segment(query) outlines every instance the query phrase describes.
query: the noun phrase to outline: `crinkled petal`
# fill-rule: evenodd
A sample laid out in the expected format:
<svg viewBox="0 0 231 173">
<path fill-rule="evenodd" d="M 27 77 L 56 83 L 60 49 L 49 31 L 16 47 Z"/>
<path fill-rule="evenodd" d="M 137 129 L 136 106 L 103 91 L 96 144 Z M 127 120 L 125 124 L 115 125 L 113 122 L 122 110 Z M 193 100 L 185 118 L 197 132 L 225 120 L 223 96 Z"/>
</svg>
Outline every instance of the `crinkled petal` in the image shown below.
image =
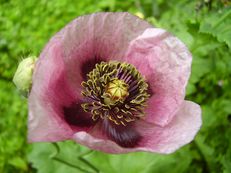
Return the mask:
<svg viewBox="0 0 231 173">
<path fill-rule="evenodd" d="M 144 32 L 145 29 L 152 26 L 148 23 L 142 20 L 137 17 L 125 12 L 121 12 L 113 13 L 109 12 L 107 13 L 97 13 L 89 15 L 82 16 L 78 18 L 65 27 L 62 31 L 62 39 L 59 41 L 63 43 L 64 59 L 65 63 L 68 69 L 69 78 L 74 88 L 81 88 L 80 83 L 84 78 L 88 72 L 89 72 L 94 68 L 96 63 L 103 61 L 114 60 L 121 60 L 124 56 L 130 42 L 139 35 Z"/>
<path fill-rule="evenodd" d="M 121 58 L 128 46 L 130 41 L 143 32 L 146 28 L 151 27 L 148 23 L 128 13 L 95 13 L 97 14 L 88 15 L 77 18 L 54 36 L 49 42 L 41 54 L 35 68 L 35 71 L 33 77 L 33 84 L 29 99 L 29 118 L 28 127 L 29 129 L 28 140 L 32 142 L 35 141 L 56 141 L 68 139 L 76 132 L 82 130 L 86 130 L 82 125 L 90 125 L 89 118 L 84 114 L 83 116 L 83 111 L 79 110 L 81 104 L 80 100 L 83 99 L 81 95 L 81 83 L 88 72 L 91 71 L 97 61 Z M 66 113 L 68 117 L 64 117 Z"/>
<path fill-rule="evenodd" d="M 167 125 L 172 119 L 178 110 L 184 99 L 185 93 L 185 88 L 190 74 L 191 68 L 191 62 L 192 58 L 190 53 L 185 45 L 177 38 L 173 36 L 169 33 L 162 29 L 154 28 L 147 28 L 144 33 L 132 41 L 127 53 L 125 60 L 126 61 L 136 66 L 136 67 L 146 79 L 148 81 L 149 85 L 152 95 L 148 102 L 148 105 L 146 111 L 146 121 L 162 126 Z"/>
<path fill-rule="evenodd" d="M 166 126 L 165 127 L 149 125 L 138 126 L 138 129 L 143 137 L 143 140 L 140 145 L 145 148 L 144 150 L 146 151 L 162 153 L 171 153 L 178 149 L 184 145 L 192 141 L 199 130 L 201 126 L 202 122 L 201 115 L 201 110 L 200 106 L 193 102 L 188 101 L 184 101 L 180 107 L 179 111 L 176 114 L 170 123 Z"/>
<path fill-rule="evenodd" d="M 51 39 L 46 47 L 43 51 L 36 65 L 33 80 L 33 84 L 29 99 L 29 133 L 28 137 L 30 142 L 39 141 L 58 141 L 72 138 L 76 141 L 93 149 L 111 153 L 121 153 L 135 151 L 148 151 L 162 153 L 170 153 L 192 140 L 199 129 L 201 124 L 201 114 L 199 106 L 191 102 L 183 102 L 185 92 L 185 88 L 190 72 L 191 56 L 184 44 L 176 38 L 165 31 L 160 29 L 150 28 L 149 24 L 127 13 L 98 13 L 90 15 L 83 16 L 73 21 Z M 95 64 L 99 61 L 118 60 L 124 61 L 124 57 L 127 62 L 134 64 L 145 77 L 150 85 L 150 89 L 153 94 L 148 102 L 147 115 L 145 121 L 137 121 L 135 129 L 143 137 L 136 147 L 130 149 L 121 147 L 100 132 L 99 124 L 89 129 L 81 126 L 90 125 L 89 121 L 90 117 L 79 109 L 81 104 L 81 83 L 84 79 L 87 73 L 93 69 Z M 66 113 L 69 117 L 64 117 Z M 78 117 L 84 114 L 84 117 Z M 85 123 L 81 123 L 82 119 Z"/>
<path fill-rule="evenodd" d="M 154 125 L 151 123 L 141 122 L 137 123 L 137 127 L 136 130 L 138 130 L 143 138 L 139 145 L 134 148 L 123 148 L 119 146 L 114 142 L 101 138 L 93 137 L 95 136 L 85 132 L 79 132 L 74 135 L 74 140 L 79 143 L 87 146 L 93 149 L 103 151 L 109 153 L 124 153 L 138 151 L 146 151 L 160 153 L 171 153 L 173 152 L 182 146 L 192 141 L 200 128 L 202 123 L 201 116 L 201 111 L 200 106 L 192 102 L 188 101 L 184 101 L 181 106 L 179 110 L 176 114 L 172 120 L 167 126 L 163 127 Z"/>
<path fill-rule="evenodd" d="M 31 92 L 29 96 L 29 110 L 28 133 L 28 139 L 30 142 L 41 141 L 57 141 L 61 140 L 68 139 L 72 136 L 73 132 L 72 130 L 64 120 L 63 122 L 63 117 L 62 106 L 71 104 L 76 97 L 70 89 L 66 80 L 65 79 L 64 63 L 60 51 L 60 45 L 56 40 L 56 36 L 50 41 L 50 45 L 45 48 L 38 61 L 35 67 L 35 71 L 33 77 L 33 84 Z"/>
</svg>

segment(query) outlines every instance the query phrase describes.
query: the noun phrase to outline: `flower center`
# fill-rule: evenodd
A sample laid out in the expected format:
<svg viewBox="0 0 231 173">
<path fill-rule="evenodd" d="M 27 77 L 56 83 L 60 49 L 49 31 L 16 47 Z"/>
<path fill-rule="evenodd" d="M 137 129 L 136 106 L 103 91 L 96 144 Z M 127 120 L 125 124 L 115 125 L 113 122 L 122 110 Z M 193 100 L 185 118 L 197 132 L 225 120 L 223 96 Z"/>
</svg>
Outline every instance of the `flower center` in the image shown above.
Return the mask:
<svg viewBox="0 0 231 173">
<path fill-rule="evenodd" d="M 104 119 L 106 118 L 113 122 L 117 125 L 122 125 L 126 126 L 130 122 L 145 116 L 143 110 L 146 105 L 146 102 L 149 96 L 148 92 L 147 94 L 148 85 L 145 80 L 136 68 L 132 65 L 127 63 L 122 63 L 113 61 L 108 63 L 104 62 L 99 63 L 101 64 L 96 64 L 95 68 L 87 75 L 88 79 L 80 84 L 83 86 L 82 95 L 86 97 L 86 102 L 81 105 L 84 111 L 92 113 L 92 119 L 95 121 L 99 119 Z"/>
<path fill-rule="evenodd" d="M 113 81 L 109 82 L 106 88 L 105 92 L 104 103 L 108 105 L 112 105 L 119 101 L 123 102 L 129 94 L 128 91 L 128 84 L 126 84 L 123 80 L 115 79 Z"/>
</svg>

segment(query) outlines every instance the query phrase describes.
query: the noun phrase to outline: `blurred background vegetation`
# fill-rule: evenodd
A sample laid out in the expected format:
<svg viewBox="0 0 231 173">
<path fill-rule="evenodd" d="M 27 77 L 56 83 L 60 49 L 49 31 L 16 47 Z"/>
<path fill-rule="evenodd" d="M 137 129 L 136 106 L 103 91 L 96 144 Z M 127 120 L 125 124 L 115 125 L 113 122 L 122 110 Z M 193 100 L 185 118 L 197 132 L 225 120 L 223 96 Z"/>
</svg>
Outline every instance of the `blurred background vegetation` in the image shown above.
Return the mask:
<svg viewBox="0 0 231 173">
<path fill-rule="evenodd" d="M 226 0 L 113 0 L 44 0 L 0 0 L 0 173 L 17 173 L 34 172 L 43 173 L 67 173 L 90 172 L 115 173 L 213 173 L 231 173 L 231 53 L 231 2 Z M 119 155 L 111 155 L 94 151 L 82 157 L 79 155 L 89 150 L 84 147 L 70 141 L 61 142 L 56 145 L 48 143 L 28 144 L 26 140 L 27 128 L 27 100 L 21 97 L 12 83 L 12 77 L 21 59 L 29 55 L 39 55 L 43 47 L 49 39 L 53 35 L 69 22 L 78 16 L 99 11 L 126 11 L 143 17 L 154 25 L 166 29 L 181 39 L 189 48 L 193 55 L 192 73 L 187 90 L 187 98 L 201 104 L 203 111 L 203 126 L 196 138 L 193 142 L 170 155 L 163 155 L 148 153 L 134 153 Z M 58 145 L 61 149 L 60 153 L 54 155 Z M 84 170 L 76 168 L 82 167 Z"/>
</svg>

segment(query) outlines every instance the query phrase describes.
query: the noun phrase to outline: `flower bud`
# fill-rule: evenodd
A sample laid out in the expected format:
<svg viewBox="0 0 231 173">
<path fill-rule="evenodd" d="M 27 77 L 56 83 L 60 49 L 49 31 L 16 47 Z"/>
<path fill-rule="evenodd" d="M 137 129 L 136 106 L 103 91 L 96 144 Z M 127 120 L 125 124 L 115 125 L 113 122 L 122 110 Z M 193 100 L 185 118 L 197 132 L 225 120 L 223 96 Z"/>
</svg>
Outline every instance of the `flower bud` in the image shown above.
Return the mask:
<svg viewBox="0 0 231 173">
<path fill-rule="evenodd" d="M 38 58 L 34 56 L 30 56 L 30 57 L 24 59 L 20 62 L 18 67 L 14 75 L 13 79 L 13 83 L 14 83 L 21 94 L 26 97 L 28 94 L 30 90 L 32 83 L 32 77 L 34 69 L 35 64 L 37 59 Z"/>
<path fill-rule="evenodd" d="M 144 19 L 144 14 L 143 13 L 138 11 L 138 12 L 135 13 L 135 15 L 142 19 Z"/>
</svg>

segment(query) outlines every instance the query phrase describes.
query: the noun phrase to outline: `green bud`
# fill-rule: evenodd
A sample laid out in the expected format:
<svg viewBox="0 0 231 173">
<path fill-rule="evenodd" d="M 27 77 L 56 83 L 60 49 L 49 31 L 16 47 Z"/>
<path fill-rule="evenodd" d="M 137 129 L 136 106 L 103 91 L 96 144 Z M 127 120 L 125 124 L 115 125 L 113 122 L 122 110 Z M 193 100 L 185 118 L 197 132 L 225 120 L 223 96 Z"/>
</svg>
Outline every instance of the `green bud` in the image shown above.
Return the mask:
<svg viewBox="0 0 231 173">
<path fill-rule="evenodd" d="M 20 92 L 20 93 L 26 97 L 29 93 L 32 85 L 32 79 L 34 68 L 37 58 L 38 57 L 32 56 L 29 57 L 24 59 L 20 62 L 18 67 L 13 78 L 13 81 L 17 88 Z"/>
</svg>

